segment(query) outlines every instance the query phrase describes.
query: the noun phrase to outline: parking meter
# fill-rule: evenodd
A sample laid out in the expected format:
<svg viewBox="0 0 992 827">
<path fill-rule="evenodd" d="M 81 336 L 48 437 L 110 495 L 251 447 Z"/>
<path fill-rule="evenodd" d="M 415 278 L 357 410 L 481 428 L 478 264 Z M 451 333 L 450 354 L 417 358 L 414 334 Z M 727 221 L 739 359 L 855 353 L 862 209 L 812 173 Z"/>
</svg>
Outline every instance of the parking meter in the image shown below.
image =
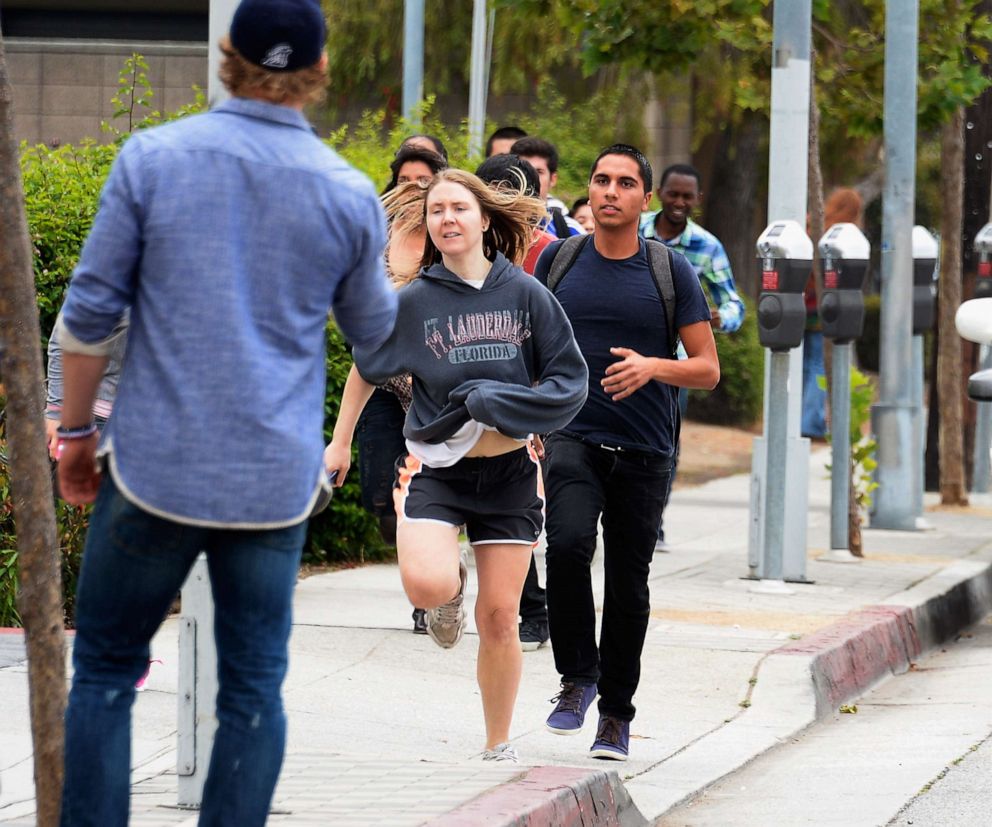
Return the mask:
<svg viewBox="0 0 992 827">
<path fill-rule="evenodd" d="M 983 297 L 964 302 L 957 310 L 955 318 L 955 325 L 960 337 L 981 345 L 992 346 L 992 297 Z M 992 401 L 992 368 L 986 368 L 970 375 L 968 385 L 968 396 L 975 401 L 988 402 Z"/>
<path fill-rule="evenodd" d="M 917 225 L 912 229 L 913 282 L 913 335 L 921 335 L 934 327 L 935 319 L 937 264 L 939 245 L 937 239 L 924 227 Z"/>
<path fill-rule="evenodd" d="M 974 244 L 975 251 L 978 255 L 978 266 L 974 298 L 981 298 L 992 297 L 992 223 L 987 223 L 976 236 Z"/>
<path fill-rule="evenodd" d="M 863 286 L 869 265 L 870 253 L 870 243 L 856 224 L 844 222 L 833 225 L 821 238 L 818 245 L 823 264 L 823 289 L 820 300 L 819 311 L 823 335 L 839 342 L 848 342 L 861 336 L 864 322 Z"/>
<path fill-rule="evenodd" d="M 802 343 L 806 319 L 806 313 L 803 293 L 812 268 L 813 244 L 798 222 L 791 220 L 771 222 L 756 242 L 761 281 L 761 289 L 757 309 L 760 344 L 774 351 L 784 351 L 797 347 Z"/>
</svg>

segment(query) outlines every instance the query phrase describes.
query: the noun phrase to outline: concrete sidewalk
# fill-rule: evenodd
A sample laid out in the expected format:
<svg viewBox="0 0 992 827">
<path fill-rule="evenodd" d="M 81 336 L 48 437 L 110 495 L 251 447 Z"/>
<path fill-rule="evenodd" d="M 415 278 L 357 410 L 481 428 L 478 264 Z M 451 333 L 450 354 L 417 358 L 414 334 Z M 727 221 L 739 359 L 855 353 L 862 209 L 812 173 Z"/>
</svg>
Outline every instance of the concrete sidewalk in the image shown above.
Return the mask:
<svg viewBox="0 0 992 827">
<path fill-rule="evenodd" d="M 894 670 L 901 671 L 918 655 L 992 609 L 992 498 L 975 498 L 973 508 L 927 512 L 934 529 L 920 533 L 865 531 L 866 561 L 854 565 L 820 562 L 829 538 L 829 452 L 821 448 L 811 458 L 808 584 L 795 584 L 791 595 L 752 594 L 746 566 L 749 482 L 746 474 L 675 492 L 665 521 L 673 552 L 656 555 L 652 569 L 652 619 L 645 646 L 628 763 L 606 763 L 585 757 L 594 735 L 595 713 L 579 737 L 552 736 L 543 725 L 558 684 L 550 648 L 527 654 L 512 734 L 524 764 L 511 767 L 482 764 L 483 724 L 475 673 L 477 638 L 470 633 L 456 649 L 445 651 L 411 632 L 410 611 L 394 566 L 372 566 L 310 577 L 299 584 L 286 699 L 290 728 L 288 750 L 270 824 L 455 825 L 649 824 L 675 805 L 799 731 Z M 154 643 L 153 656 L 161 659 L 134 707 L 133 825 L 196 824 L 196 814 L 176 809 L 175 741 L 178 621 L 166 622 Z M 0 635 L 0 696 L 7 708 L 0 757 L 0 824 L 31 825 L 33 812 L 26 673 L 19 635 Z"/>
</svg>

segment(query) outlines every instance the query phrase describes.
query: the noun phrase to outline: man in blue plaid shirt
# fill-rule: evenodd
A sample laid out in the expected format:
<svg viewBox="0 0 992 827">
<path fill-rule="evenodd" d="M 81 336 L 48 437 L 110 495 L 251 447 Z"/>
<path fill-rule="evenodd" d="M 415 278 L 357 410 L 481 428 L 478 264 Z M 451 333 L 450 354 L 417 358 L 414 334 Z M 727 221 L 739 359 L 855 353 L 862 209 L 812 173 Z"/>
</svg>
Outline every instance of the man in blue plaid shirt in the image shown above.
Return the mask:
<svg viewBox="0 0 992 827">
<path fill-rule="evenodd" d="M 695 269 L 700 281 L 712 300 L 711 313 L 711 324 L 717 332 L 732 333 L 739 329 L 744 319 L 745 307 L 738 293 L 728 258 L 723 246 L 718 239 L 691 219 L 691 213 L 699 203 L 701 196 L 700 173 L 689 164 L 674 164 L 665 169 L 656 193 L 662 204 L 662 210 L 643 214 L 640 223 L 641 237 L 657 239 L 686 256 Z"/>
<path fill-rule="evenodd" d="M 663 205 L 660 211 L 643 213 L 639 226 L 640 236 L 659 240 L 685 256 L 693 266 L 702 285 L 711 298 L 711 326 L 718 332 L 733 333 L 741 327 L 745 313 L 745 307 L 738 293 L 727 254 L 721 242 L 711 233 L 692 221 L 691 213 L 699 203 L 702 194 L 700 173 L 690 164 L 673 164 L 663 171 L 656 194 Z M 662 523 L 660 523 L 655 551 L 661 552 L 668 551 Z M 684 388 L 679 391 L 679 404 L 683 416 L 687 407 L 688 393 Z M 678 353 L 680 359 L 687 358 L 680 342 Z M 674 469 L 669 478 L 669 486 L 676 475 Z"/>
</svg>

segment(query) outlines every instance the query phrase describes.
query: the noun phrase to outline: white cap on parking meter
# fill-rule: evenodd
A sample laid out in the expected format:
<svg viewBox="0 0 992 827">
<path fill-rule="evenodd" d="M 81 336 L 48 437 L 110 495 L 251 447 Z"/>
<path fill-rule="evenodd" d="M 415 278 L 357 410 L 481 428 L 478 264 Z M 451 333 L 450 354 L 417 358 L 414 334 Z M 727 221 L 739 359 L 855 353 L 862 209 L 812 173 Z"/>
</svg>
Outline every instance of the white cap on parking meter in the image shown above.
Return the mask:
<svg viewBox="0 0 992 827">
<path fill-rule="evenodd" d="M 939 252 L 939 243 L 935 236 L 923 226 L 915 225 L 912 231 L 912 254 L 914 260 L 936 260 Z"/>
<path fill-rule="evenodd" d="M 992 344 L 992 297 L 967 300 L 962 303 L 956 312 L 955 319 L 955 324 L 958 334 L 963 338 L 969 341 L 985 345 Z"/>
<path fill-rule="evenodd" d="M 869 259 L 871 250 L 869 241 L 859 227 L 855 224 L 847 222 L 834 224 L 821 238 L 818 245 L 821 256 L 825 258 L 852 260 L 864 260 Z"/>
<path fill-rule="evenodd" d="M 756 244 L 758 255 L 763 258 L 802 260 L 810 260 L 813 256 L 813 244 L 803 228 L 799 223 L 793 220 L 784 220 L 771 222 L 759 237 Z"/>
</svg>

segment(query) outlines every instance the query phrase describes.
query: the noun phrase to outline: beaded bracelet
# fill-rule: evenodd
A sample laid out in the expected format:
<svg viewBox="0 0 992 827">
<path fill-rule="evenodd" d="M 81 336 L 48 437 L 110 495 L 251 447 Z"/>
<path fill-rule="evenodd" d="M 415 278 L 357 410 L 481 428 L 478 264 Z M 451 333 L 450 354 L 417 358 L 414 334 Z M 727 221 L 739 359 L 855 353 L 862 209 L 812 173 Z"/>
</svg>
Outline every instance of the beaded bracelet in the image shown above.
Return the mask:
<svg viewBox="0 0 992 827">
<path fill-rule="evenodd" d="M 88 438 L 99 431 L 95 421 L 84 426 L 73 428 L 65 428 L 60 425 L 55 432 L 60 440 L 75 440 Z"/>
</svg>

